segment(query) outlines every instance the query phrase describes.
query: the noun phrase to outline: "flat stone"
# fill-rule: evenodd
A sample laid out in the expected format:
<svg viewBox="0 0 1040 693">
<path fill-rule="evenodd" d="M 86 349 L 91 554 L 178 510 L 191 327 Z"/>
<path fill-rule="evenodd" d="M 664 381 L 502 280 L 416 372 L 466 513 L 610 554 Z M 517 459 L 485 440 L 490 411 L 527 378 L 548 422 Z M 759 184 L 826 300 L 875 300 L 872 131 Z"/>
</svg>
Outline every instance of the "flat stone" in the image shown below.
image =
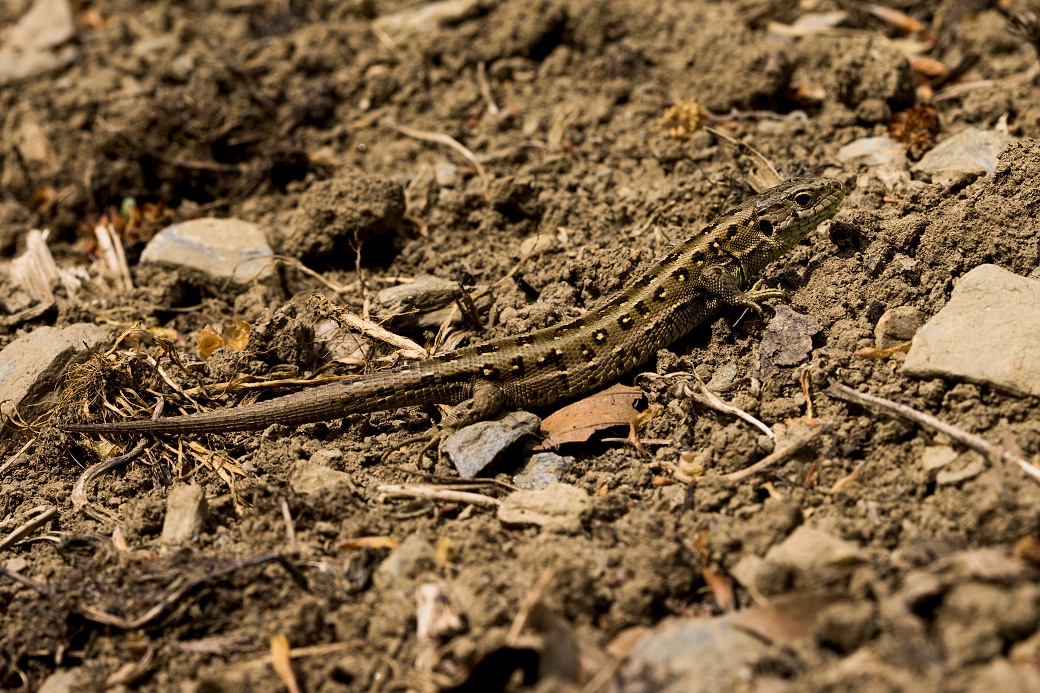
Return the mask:
<svg viewBox="0 0 1040 693">
<path fill-rule="evenodd" d="M 973 479 L 986 470 L 986 461 L 975 452 L 969 452 L 956 458 L 956 463 L 940 470 L 936 475 L 935 481 L 937 486 L 955 485 Z"/>
<path fill-rule="evenodd" d="M 322 492 L 332 490 L 342 485 L 353 487 L 353 479 L 350 474 L 332 469 L 310 460 L 304 460 L 296 463 L 289 480 L 291 486 L 297 493 L 316 495 Z"/>
<path fill-rule="evenodd" d="M 263 280 L 273 275 L 272 251 L 263 232 L 255 224 L 239 219 L 202 218 L 171 225 L 162 230 L 148 243 L 141 256 L 141 262 L 145 263 L 198 271 L 215 283 L 230 280 L 242 285 L 256 280 Z"/>
<path fill-rule="evenodd" d="M 373 580 L 378 587 L 385 588 L 419 576 L 423 572 L 434 569 L 436 565 L 436 551 L 434 547 L 419 535 L 411 535 L 406 537 L 399 547 L 393 550 L 373 573 Z"/>
<path fill-rule="evenodd" d="M 878 136 L 858 139 L 840 148 L 836 156 L 841 162 L 860 164 L 871 166 L 889 164 L 906 161 L 906 146 L 886 136 Z"/>
<path fill-rule="evenodd" d="M 1013 394 L 1040 396 L 1040 309 L 1040 281 L 1025 278 L 994 265 L 981 265 L 962 277 L 948 303 L 918 331 L 902 368 L 903 374 L 924 378 L 942 377 L 991 385 Z"/>
<path fill-rule="evenodd" d="M 474 478 L 503 451 L 525 436 L 537 435 L 541 422 L 540 418 L 528 412 L 518 411 L 510 413 L 498 420 L 478 422 L 453 433 L 443 442 L 443 452 L 447 455 L 463 478 Z"/>
<path fill-rule="evenodd" d="M 719 691 L 733 690 L 736 682 L 751 680 L 752 664 L 766 654 L 769 648 L 762 640 L 733 626 L 727 618 L 689 618 L 678 620 L 665 620 L 636 645 L 620 673 L 620 690 L 652 690 L 661 693 L 712 693 Z"/>
<path fill-rule="evenodd" d="M 38 693 L 71 693 L 74 691 L 81 690 L 80 686 L 85 682 L 82 680 L 87 678 L 79 667 L 68 669 L 59 669 L 45 679 L 38 690 Z"/>
<path fill-rule="evenodd" d="M 561 480 L 563 475 L 570 469 L 574 462 L 574 458 L 569 456 L 565 457 L 552 452 L 542 452 L 533 455 L 523 469 L 513 477 L 514 484 L 523 489 L 532 489 L 543 488 Z"/>
<path fill-rule="evenodd" d="M 375 294 L 372 304 L 372 313 L 388 320 L 393 328 L 405 331 L 417 331 L 423 329 L 438 329 L 453 312 L 453 324 L 464 323 L 465 317 L 456 306 L 456 295 L 462 290 L 457 282 L 433 276 L 419 276 L 412 281 L 383 289 Z M 487 310 L 491 305 L 492 297 L 489 292 L 474 302 L 479 312 Z"/>
<path fill-rule="evenodd" d="M 183 485 L 171 488 L 166 503 L 166 511 L 160 541 L 166 545 L 176 545 L 197 539 L 206 522 L 208 511 L 204 488 L 197 485 Z"/>
<path fill-rule="evenodd" d="M 780 374 L 781 368 L 795 366 L 805 361 L 812 351 L 812 336 L 820 331 L 820 324 L 810 317 L 799 314 L 788 306 L 781 304 L 776 307 L 775 315 L 766 327 L 760 345 L 758 370 L 761 378 L 771 380 Z"/>
<path fill-rule="evenodd" d="M 41 410 L 53 404 L 63 385 L 63 380 L 69 366 L 86 361 L 92 351 L 108 345 L 112 332 L 109 328 L 87 323 L 77 323 L 61 328 L 46 326 L 40 327 L 8 344 L 0 353 L 0 411 L 10 414 L 16 406 L 27 420 L 34 417 L 29 407 L 37 407 Z"/>
<path fill-rule="evenodd" d="M 991 174 L 996 168 L 1000 152 L 1017 139 L 1005 133 L 969 128 L 942 142 L 925 154 L 919 162 L 912 167 L 913 171 L 932 175 L 932 182 L 939 182 L 943 179 L 948 183 L 972 172 L 979 174 Z M 935 179 L 937 174 L 944 174 L 939 181 Z M 961 172 L 956 174 L 943 172 Z"/>
<path fill-rule="evenodd" d="M 0 85 L 4 85 L 33 77 L 58 69 L 67 63 L 71 54 L 56 53 L 51 50 L 76 36 L 76 26 L 71 6 L 68 0 L 35 0 L 31 7 L 7 33 L 0 47 Z"/>
<path fill-rule="evenodd" d="M 886 349 L 912 340 L 917 331 L 925 321 L 925 315 L 918 309 L 911 306 L 901 306 L 886 311 L 881 317 L 875 327 L 874 333 L 877 347 L 881 349 Z"/>
<path fill-rule="evenodd" d="M 799 527 L 781 543 L 774 546 L 767 552 L 755 577 L 758 589 L 764 594 L 770 595 L 785 593 L 792 589 L 807 590 L 833 586 L 846 578 L 853 568 L 867 560 L 867 555 L 856 545 L 833 536 L 824 531 L 803 525 Z"/>
<path fill-rule="evenodd" d="M 941 445 L 927 446 L 922 452 L 920 460 L 923 471 L 930 472 L 939 469 L 953 462 L 958 457 L 958 453 L 949 446 Z"/>
<path fill-rule="evenodd" d="M 550 532 L 573 534 L 580 532 L 586 519 L 591 513 L 592 503 L 584 490 L 567 484 L 557 483 L 540 489 L 516 491 L 505 497 L 498 509 L 498 519 L 506 526 L 537 526 Z"/>
</svg>

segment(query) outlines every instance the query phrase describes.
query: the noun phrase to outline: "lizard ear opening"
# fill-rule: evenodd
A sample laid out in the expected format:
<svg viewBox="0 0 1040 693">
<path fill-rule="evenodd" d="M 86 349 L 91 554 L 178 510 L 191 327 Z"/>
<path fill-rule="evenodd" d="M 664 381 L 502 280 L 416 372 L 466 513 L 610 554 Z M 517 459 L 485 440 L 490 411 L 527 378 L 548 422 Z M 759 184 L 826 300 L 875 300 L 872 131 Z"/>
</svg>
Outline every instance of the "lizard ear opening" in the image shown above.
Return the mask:
<svg viewBox="0 0 1040 693">
<path fill-rule="evenodd" d="M 767 219 L 759 219 L 759 229 L 761 233 L 768 237 L 772 236 L 774 229 L 773 224 Z"/>
</svg>

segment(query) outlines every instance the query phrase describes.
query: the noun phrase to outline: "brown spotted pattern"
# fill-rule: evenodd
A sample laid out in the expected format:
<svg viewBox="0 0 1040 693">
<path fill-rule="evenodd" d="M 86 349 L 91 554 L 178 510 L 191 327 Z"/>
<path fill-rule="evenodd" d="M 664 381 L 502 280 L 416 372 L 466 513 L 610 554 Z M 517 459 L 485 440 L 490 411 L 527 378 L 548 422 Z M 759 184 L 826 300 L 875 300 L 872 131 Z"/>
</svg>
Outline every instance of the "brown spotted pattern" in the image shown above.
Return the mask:
<svg viewBox="0 0 1040 693">
<path fill-rule="evenodd" d="M 576 320 L 530 334 L 463 348 L 436 358 L 346 380 L 239 408 L 155 420 L 65 426 L 65 430 L 166 433 L 199 433 L 258 429 L 274 424 L 296 425 L 366 412 L 433 403 L 458 405 L 441 424 L 449 429 L 493 415 L 505 407 L 539 407 L 589 391 L 614 380 L 648 360 L 659 349 L 671 343 L 713 314 L 720 303 L 756 307 L 759 300 L 776 296 L 776 291 L 747 292 L 750 278 L 801 240 L 809 231 L 834 214 L 844 197 L 844 188 L 838 180 L 819 178 L 790 180 L 747 201 L 683 242 L 629 287 Z"/>
</svg>

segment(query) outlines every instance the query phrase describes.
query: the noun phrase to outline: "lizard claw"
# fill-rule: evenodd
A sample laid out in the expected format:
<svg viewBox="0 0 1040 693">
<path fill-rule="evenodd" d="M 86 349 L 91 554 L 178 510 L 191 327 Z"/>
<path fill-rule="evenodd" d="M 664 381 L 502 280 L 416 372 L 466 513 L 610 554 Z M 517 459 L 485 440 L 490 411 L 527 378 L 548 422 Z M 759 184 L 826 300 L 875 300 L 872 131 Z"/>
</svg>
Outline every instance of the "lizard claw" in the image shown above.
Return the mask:
<svg viewBox="0 0 1040 693">
<path fill-rule="evenodd" d="M 416 459 L 417 464 L 429 452 L 436 448 L 438 453 L 438 457 L 442 455 L 441 446 L 446 438 L 450 435 L 451 431 L 446 430 L 439 426 L 433 426 L 426 432 L 422 434 L 408 438 L 395 444 L 386 450 L 381 457 L 381 462 L 386 463 L 392 454 L 406 447 L 419 443 L 424 443 L 417 454 Z"/>
</svg>

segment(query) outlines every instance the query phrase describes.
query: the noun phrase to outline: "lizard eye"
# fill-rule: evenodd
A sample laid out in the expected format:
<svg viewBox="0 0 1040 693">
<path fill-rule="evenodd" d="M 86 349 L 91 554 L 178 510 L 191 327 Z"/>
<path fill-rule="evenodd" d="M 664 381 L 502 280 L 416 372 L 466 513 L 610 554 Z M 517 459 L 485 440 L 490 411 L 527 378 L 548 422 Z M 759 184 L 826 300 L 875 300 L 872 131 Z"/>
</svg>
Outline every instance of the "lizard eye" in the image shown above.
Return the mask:
<svg viewBox="0 0 1040 693">
<path fill-rule="evenodd" d="M 809 193 L 804 191 L 796 194 L 793 199 L 800 206 L 804 208 L 809 207 L 812 202 L 812 195 Z"/>
<path fill-rule="evenodd" d="M 759 229 L 764 235 L 768 237 L 772 235 L 774 231 L 773 224 L 767 219 L 761 219 L 759 222 Z"/>
</svg>

